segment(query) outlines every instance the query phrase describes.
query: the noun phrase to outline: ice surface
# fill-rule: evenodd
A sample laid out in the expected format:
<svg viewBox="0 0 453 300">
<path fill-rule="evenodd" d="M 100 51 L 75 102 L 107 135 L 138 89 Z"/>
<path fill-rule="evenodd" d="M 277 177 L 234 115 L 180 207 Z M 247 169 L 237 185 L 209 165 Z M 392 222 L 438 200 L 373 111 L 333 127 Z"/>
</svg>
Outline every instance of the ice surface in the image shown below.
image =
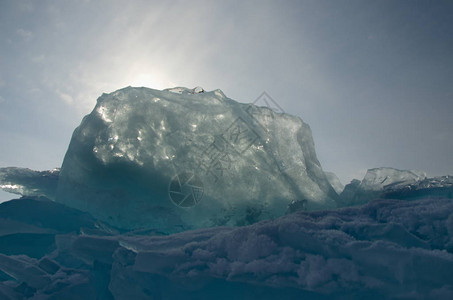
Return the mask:
<svg viewBox="0 0 453 300">
<path fill-rule="evenodd" d="M 88 214 L 55 202 L 41 198 L 37 199 L 24 198 L 5 202 L 0 204 L 0 253 L 11 255 L 26 255 L 33 258 L 40 258 L 56 248 L 55 238 L 56 234 L 82 233 L 87 234 L 110 234 L 116 231 L 96 220 Z"/>
<path fill-rule="evenodd" d="M 13 200 L 6 202 L 0 204 L 0 222 L 14 222 L 16 226 L 2 226 L 0 229 L 0 234 L 3 235 L 17 233 L 34 233 L 36 229 L 41 233 L 57 232 L 61 233 L 80 232 L 81 228 L 85 230 L 93 230 L 99 227 L 99 222 L 87 213 L 83 212 L 49 200 L 44 198 L 23 198 L 21 199 Z M 18 224 L 23 224 L 25 228 L 31 228 L 31 230 L 22 230 Z"/>
<path fill-rule="evenodd" d="M 243 225 L 284 215 L 292 201 L 306 201 L 306 209 L 310 210 L 335 207 L 338 196 L 329 183 L 317 159 L 310 127 L 298 118 L 287 114 L 278 114 L 269 109 L 240 103 L 228 98 L 219 90 L 206 92 L 201 89 L 174 88 L 162 91 L 145 88 L 128 87 L 100 97 L 92 113 L 86 116 L 79 127 L 75 130 L 62 166 L 58 186 L 57 201 L 82 210 L 91 212 L 97 218 L 123 228 L 151 227 L 170 232 L 202 227 L 225 225 Z"/>
<path fill-rule="evenodd" d="M 390 200 L 373 201 L 364 206 L 327 211 L 301 212 L 243 227 L 215 227 L 169 235 L 140 235 L 135 232 L 126 233 L 108 232 L 89 234 L 78 231 L 69 232 L 55 223 L 47 228 L 55 232 L 55 248 L 51 248 L 41 257 L 31 257 L 17 249 L 13 255 L 0 254 L 0 296 L 9 299 L 213 299 L 276 299 L 453 299 L 453 203 L 451 199 L 429 198 L 414 201 Z M 71 226 L 78 228 L 91 224 L 70 208 L 65 208 L 79 216 L 70 220 Z M 50 210 L 36 210 L 35 219 L 56 219 L 55 213 Z M 15 217 L 23 207 L 16 200 L 9 210 Z M 42 200 L 24 199 L 30 202 Z M 53 202 L 44 202 L 56 205 L 61 205 Z"/>
</svg>

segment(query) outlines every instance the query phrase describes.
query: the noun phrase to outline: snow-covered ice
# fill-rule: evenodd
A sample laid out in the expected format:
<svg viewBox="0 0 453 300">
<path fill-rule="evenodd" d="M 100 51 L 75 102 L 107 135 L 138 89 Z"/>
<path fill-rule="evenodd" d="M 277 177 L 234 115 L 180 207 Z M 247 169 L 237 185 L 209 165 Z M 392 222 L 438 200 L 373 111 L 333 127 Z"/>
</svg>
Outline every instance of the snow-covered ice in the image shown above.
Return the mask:
<svg viewBox="0 0 453 300">
<path fill-rule="evenodd" d="M 48 251 L 38 255 L 30 248 L 23 248 L 22 235 L 0 234 L 0 241 L 8 240 L 8 244 L 0 242 L 0 253 L 8 249 L 8 255 L 0 254 L 0 292 L 1 299 L 62 299 L 70 296 L 74 299 L 204 299 L 216 298 L 253 299 L 258 295 L 263 299 L 391 299 L 451 299 L 453 295 L 453 205 L 452 199 L 431 198 L 414 201 L 392 200 L 373 201 L 361 207 L 311 212 L 301 212 L 243 227 L 215 227 L 169 235 L 146 232 L 118 232 L 100 225 L 86 214 L 53 202 L 33 199 L 24 199 L 0 204 L 0 221 L 20 222 L 35 227 L 28 233 L 40 240 L 39 228 L 53 235 Z M 73 231 L 47 223 L 32 221 L 36 219 L 56 219 L 62 214 L 73 217 L 67 220 Z M 9 215 L 13 204 L 17 210 L 45 205 L 48 210 L 30 210 L 28 219 L 15 214 Z"/>
</svg>

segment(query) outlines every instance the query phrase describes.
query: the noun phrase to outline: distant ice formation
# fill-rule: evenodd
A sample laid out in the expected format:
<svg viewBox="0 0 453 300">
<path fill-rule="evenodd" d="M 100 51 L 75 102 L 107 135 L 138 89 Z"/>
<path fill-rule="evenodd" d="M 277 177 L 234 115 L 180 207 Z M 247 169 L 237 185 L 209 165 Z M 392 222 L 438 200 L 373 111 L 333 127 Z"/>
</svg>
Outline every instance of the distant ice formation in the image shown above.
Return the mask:
<svg viewBox="0 0 453 300">
<path fill-rule="evenodd" d="M 384 198 L 403 199 L 411 199 L 413 200 L 432 196 L 441 197 L 445 197 L 451 199 L 453 198 L 453 177 L 448 175 L 444 176 L 440 176 L 432 178 L 426 178 L 422 180 L 407 184 L 403 185 L 396 185 L 386 186 L 381 196 Z"/>
<path fill-rule="evenodd" d="M 400 170 L 392 168 L 384 168 L 379 168 L 369 169 L 362 181 L 355 179 L 345 186 L 344 190 L 340 195 L 342 205 L 346 206 L 362 204 L 374 199 L 382 198 L 405 199 L 418 199 L 427 196 L 435 196 L 451 198 L 453 190 L 453 180 L 451 176 L 446 176 L 431 178 L 426 178 L 426 173 L 418 171 Z"/>
<path fill-rule="evenodd" d="M 408 170 L 400 170 L 393 168 L 376 168 L 372 169 L 369 169 L 361 183 L 362 190 L 377 191 L 382 190 L 384 187 L 400 185 L 404 185 L 417 182 L 426 178 L 426 173 L 420 171 Z"/>
<path fill-rule="evenodd" d="M 6 168 L 0 168 L 0 189 L 10 193 L 29 196 L 46 197 L 53 200 L 55 199 L 60 170 L 58 168 L 47 171 L 36 171 L 25 168 L 8 167 Z"/>
</svg>

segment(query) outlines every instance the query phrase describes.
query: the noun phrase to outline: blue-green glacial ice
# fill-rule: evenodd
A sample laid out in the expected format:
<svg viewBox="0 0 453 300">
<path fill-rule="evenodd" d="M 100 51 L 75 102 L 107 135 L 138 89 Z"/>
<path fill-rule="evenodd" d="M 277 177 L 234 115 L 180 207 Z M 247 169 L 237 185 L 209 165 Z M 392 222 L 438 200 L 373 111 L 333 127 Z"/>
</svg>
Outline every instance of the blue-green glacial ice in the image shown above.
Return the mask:
<svg viewBox="0 0 453 300">
<path fill-rule="evenodd" d="M 228 98 L 219 90 L 208 92 L 195 91 L 183 88 L 177 88 L 160 91 L 152 89 L 127 87 L 112 93 L 102 95 L 91 113 L 85 117 L 79 127 L 75 130 L 61 168 L 56 200 L 69 206 L 90 212 L 96 217 L 113 225 L 124 228 L 153 227 L 171 232 L 195 228 L 223 225 L 244 225 L 265 219 L 270 219 L 284 215 L 292 201 L 304 201 L 305 209 L 310 210 L 335 207 L 338 196 L 329 183 L 316 156 L 310 127 L 297 117 L 282 113 L 276 113 L 269 108 L 240 103 Z"/>
</svg>

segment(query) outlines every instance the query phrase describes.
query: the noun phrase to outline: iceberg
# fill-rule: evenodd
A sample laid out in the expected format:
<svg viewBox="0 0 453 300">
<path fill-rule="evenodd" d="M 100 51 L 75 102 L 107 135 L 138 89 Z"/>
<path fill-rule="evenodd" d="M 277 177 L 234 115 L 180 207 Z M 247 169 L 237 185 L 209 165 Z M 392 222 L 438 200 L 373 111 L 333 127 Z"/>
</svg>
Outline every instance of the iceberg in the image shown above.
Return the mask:
<svg viewBox="0 0 453 300">
<path fill-rule="evenodd" d="M 157 228 L 169 232 L 223 225 L 233 226 L 250 224 L 260 220 L 276 218 L 285 214 L 292 201 L 306 201 L 305 209 L 312 210 L 336 207 L 338 196 L 327 179 L 316 156 L 310 127 L 299 118 L 283 113 L 276 113 L 269 108 L 240 103 L 228 98 L 219 90 L 207 92 L 200 88 L 190 89 L 180 87 L 161 91 L 152 89 L 128 87 L 99 97 L 93 111 L 85 117 L 80 125 L 74 132 L 61 168 L 55 201 L 90 213 L 95 217 L 120 228 Z"/>
</svg>

